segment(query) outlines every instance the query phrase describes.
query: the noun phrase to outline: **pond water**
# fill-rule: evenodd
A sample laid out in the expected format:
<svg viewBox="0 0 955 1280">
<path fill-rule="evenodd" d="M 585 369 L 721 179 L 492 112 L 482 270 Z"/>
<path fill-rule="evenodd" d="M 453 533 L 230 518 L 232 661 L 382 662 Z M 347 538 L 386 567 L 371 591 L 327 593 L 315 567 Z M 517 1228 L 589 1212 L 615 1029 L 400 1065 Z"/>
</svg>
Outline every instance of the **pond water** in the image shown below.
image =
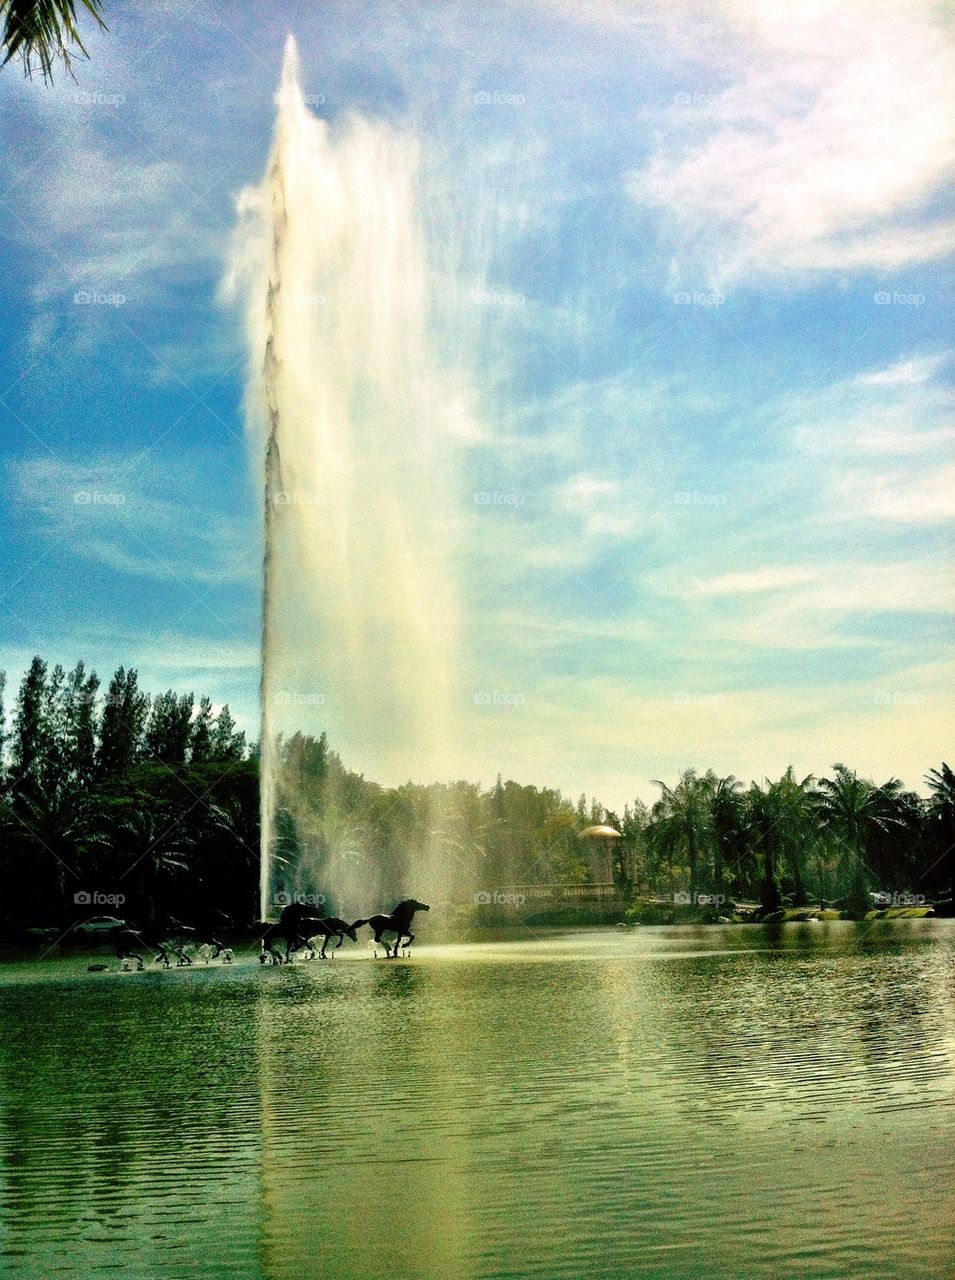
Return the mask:
<svg viewBox="0 0 955 1280">
<path fill-rule="evenodd" d="M 955 921 L 571 931 L 417 949 L 412 959 L 378 960 L 348 943 L 337 960 L 263 969 L 249 952 L 232 965 L 136 974 L 88 974 L 80 956 L 0 964 L 0 1274 L 18 1277 L 230 1277 L 234 1280 L 547 1278 L 885 1278 L 949 1280 L 955 1269 Z"/>
</svg>

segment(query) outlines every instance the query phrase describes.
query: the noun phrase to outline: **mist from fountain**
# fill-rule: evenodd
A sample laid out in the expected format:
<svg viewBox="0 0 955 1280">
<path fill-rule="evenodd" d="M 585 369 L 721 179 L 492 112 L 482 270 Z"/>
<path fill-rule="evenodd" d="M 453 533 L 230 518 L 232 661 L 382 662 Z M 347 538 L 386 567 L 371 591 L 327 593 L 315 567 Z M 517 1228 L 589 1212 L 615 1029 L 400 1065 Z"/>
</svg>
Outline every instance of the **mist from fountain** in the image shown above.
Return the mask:
<svg viewBox="0 0 955 1280">
<path fill-rule="evenodd" d="M 261 693 L 261 906 L 263 920 L 275 915 L 279 879 L 285 895 L 330 882 L 340 902 L 412 892 L 410 885 L 378 882 L 374 850 L 356 849 L 346 824 L 320 820 L 283 765 L 282 743 L 298 730 L 317 736 L 322 730 L 347 764 L 382 782 L 430 781 L 445 775 L 453 729 L 459 621 L 454 565 L 456 474 L 454 419 L 460 412 L 460 387 L 439 360 L 425 243 L 418 206 L 419 151 L 414 139 L 356 115 L 335 126 L 311 113 L 301 90 L 297 49 L 290 36 L 282 70 L 273 147 L 263 182 L 242 192 L 227 289 L 242 302 L 249 355 L 246 413 L 252 457 L 264 496 L 264 552 Z M 280 827 L 295 829 L 296 865 L 276 872 Z M 419 869 L 433 895 L 440 872 L 437 851 L 422 848 Z"/>
</svg>

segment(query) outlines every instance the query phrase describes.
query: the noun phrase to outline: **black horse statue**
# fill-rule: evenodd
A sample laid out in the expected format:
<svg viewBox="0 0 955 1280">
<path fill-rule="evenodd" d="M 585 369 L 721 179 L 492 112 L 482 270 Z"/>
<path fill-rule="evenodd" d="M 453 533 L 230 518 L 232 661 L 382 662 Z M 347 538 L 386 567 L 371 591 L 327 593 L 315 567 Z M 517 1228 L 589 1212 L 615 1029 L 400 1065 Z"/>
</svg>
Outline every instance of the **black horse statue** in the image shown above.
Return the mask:
<svg viewBox="0 0 955 1280">
<path fill-rule="evenodd" d="M 309 914 L 309 909 L 303 904 L 294 902 L 284 907 L 277 922 L 266 925 L 260 939 L 260 962 L 264 964 L 271 963 L 281 964 L 290 962 L 293 952 L 308 945 L 308 939 L 320 931 L 321 920 Z M 285 941 L 284 955 L 278 945 L 281 940 Z"/>
<path fill-rule="evenodd" d="M 193 964 L 193 959 L 185 949 L 191 945 L 195 953 L 208 962 L 222 957 L 223 963 L 233 963 L 234 952 L 216 936 L 216 929 L 221 926 L 221 922 L 231 923 L 230 918 L 223 912 L 217 909 L 214 913 L 216 920 L 209 915 L 194 925 L 187 925 L 173 917 L 172 923 L 175 927 L 172 942 L 178 958 L 177 964 Z"/>
<path fill-rule="evenodd" d="M 129 962 L 136 962 L 137 971 L 142 971 L 146 965 L 142 953 L 151 951 L 155 953 L 155 962 L 168 969 L 171 963 L 170 952 L 177 957 L 177 964 L 191 963 L 184 957 L 178 937 L 168 938 L 153 932 L 146 934 L 127 924 L 116 928 L 110 932 L 116 955 L 124 967 Z"/>
<path fill-rule="evenodd" d="M 376 945 L 384 945 L 386 957 L 396 958 L 404 938 L 404 950 L 408 953 L 415 937 L 410 931 L 409 927 L 417 911 L 427 911 L 431 909 L 428 905 L 413 899 L 408 899 L 398 904 L 390 914 L 378 914 L 364 920 L 356 920 L 353 925 L 353 930 L 368 923 L 374 931 L 374 940 Z M 384 939 L 385 934 L 394 936 L 394 943 L 390 946 Z"/>
<path fill-rule="evenodd" d="M 324 959 L 328 958 L 326 950 L 328 944 L 333 938 L 337 938 L 337 943 L 331 954 L 332 959 L 335 953 L 341 946 L 346 936 L 354 942 L 358 941 L 356 928 L 364 922 L 358 921 L 350 923 L 338 917 L 327 917 L 310 922 L 303 922 L 304 928 L 313 923 L 317 925 L 313 933 L 306 939 L 314 957 L 315 951 L 314 942 L 321 936 L 322 942 L 318 954 L 319 958 Z"/>
</svg>

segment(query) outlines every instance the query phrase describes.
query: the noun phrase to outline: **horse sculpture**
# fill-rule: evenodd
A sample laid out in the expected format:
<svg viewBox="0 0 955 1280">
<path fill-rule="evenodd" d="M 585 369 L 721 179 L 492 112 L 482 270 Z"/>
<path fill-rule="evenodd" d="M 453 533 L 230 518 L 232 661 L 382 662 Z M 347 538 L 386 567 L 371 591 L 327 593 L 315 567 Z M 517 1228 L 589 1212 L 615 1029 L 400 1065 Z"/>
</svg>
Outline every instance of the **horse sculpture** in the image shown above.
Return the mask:
<svg viewBox="0 0 955 1280">
<path fill-rule="evenodd" d="M 308 948 L 315 954 L 314 943 L 320 935 L 323 942 L 317 952 L 321 959 L 328 958 L 327 945 L 332 938 L 339 939 L 331 955 L 340 948 L 345 936 L 357 941 L 357 929 L 367 924 L 373 928 L 376 945 L 383 945 L 388 958 L 396 958 L 401 948 L 408 952 L 416 937 L 409 928 L 416 912 L 431 910 L 428 905 L 410 898 L 398 904 L 390 914 L 378 914 L 366 919 L 357 919 L 350 924 L 338 917 L 320 918 L 308 915 L 308 906 L 294 902 L 284 908 L 278 921 L 265 927 L 260 939 L 260 963 L 277 964 L 289 963 L 295 950 Z M 386 934 L 395 941 L 385 941 Z M 279 946 L 284 939 L 284 953 Z"/>
<path fill-rule="evenodd" d="M 289 963 L 293 952 L 304 946 L 308 946 L 309 938 L 320 931 L 321 920 L 308 914 L 310 910 L 303 904 L 294 902 L 283 908 L 279 920 L 266 926 L 260 940 L 260 963 Z M 284 956 L 278 945 L 281 940 L 286 941 Z"/>
<path fill-rule="evenodd" d="M 312 922 L 319 927 L 306 939 L 314 957 L 316 949 L 313 944 L 321 935 L 322 941 L 318 954 L 320 959 L 328 958 L 326 950 L 328 942 L 337 937 L 338 941 L 331 954 L 332 959 L 335 953 L 341 946 L 346 936 L 353 941 L 358 942 L 357 929 L 363 922 L 357 921 L 350 923 L 338 917 L 327 917 L 311 922 L 302 922 L 307 927 Z"/>
<path fill-rule="evenodd" d="M 396 958 L 402 949 L 407 955 L 416 937 L 409 928 L 417 911 L 428 911 L 431 907 L 414 899 L 407 899 L 396 906 L 390 914 L 380 914 L 350 922 L 338 917 L 320 918 L 309 914 L 309 907 L 299 902 L 284 907 L 278 922 L 263 924 L 260 939 L 260 963 L 289 964 L 294 952 L 303 949 L 310 950 L 310 958 L 329 959 L 327 948 L 329 941 L 336 940 L 331 959 L 346 937 L 358 942 L 357 930 L 367 924 L 373 929 L 375 945 L 384 945 L 386 957 Z M 146 934 L 131 924 L 117 926 L 109 935 L 124 969 L 134 964 L 141 972 L 145 967 L 144 953 L 153 952 L 155 961 L 168 970 L 174 957 L 178 966 L 193 965 L 193 960 L 186 950 L 190 948 L 207 961 L 221 957 L 224 963 L 232 963 L 234 953 L 215 936 L 211 921 L 194 928 L 172 918 L 168 932 L 152 929 Z"/>
<path fill-rule="evenodd" d="M 137 971 L 144 970 L 145 964 L 144 953 L 154 952 L 154 962 L 166 969 L 170 968 L 174 957 L 177 967 L 193 965 L 194 961 L 186 948 L 190 948 L 207 962 L 221 957 L 223 964 L 233 963 L 235 953 L 215 935 L 211 920 L 194 927 L 185 924 L 171 916 L 167 927 L 142 931 L 132 924 L 118 925 L 109 935 L 122 968 L 127 968 L 135 963 Z M 228 920 L 224 913 L 216 912 L 222 919 Z"/>
<path fill-rule="evenodd" d="M 221 957 L 224 964 L 232 963 L 234 956 L 232 949 L 224 944 L 215 934 L 216 926 L 210 915 L 195 926 L 186 925 L 173 917 L 172 922 L 177 928 L 170 944 L 178 958 L 177 964 L 192 964 L 193 960 L 185 948 L 191 946 L 196 954 L 207 963 Z M 229 918 L 224 912 L 217 910 L 213 913 L 222 921 L 229 923 Z"/>
<path fill-rule="evenodd" d="M 145 962 L 141 951 L 154 951 L 155 955 L 155 963 L 161 963 L 165 969 L 170 967 L 169 953 L 176 955 L 178 964 L 192 963 L 183 955 L 181 943 L 178 938 L 164 938 L 154 934 L 146 935 L 130 925 L 116 927 L 110 934 L 115 949 L 115 953 L 124 968 L 131 962 L 135 962 L 138 971 L 144 970 Z"/>
<path fill-rule="evenodd" d="M 366 924 L 370 925 L 374 932 L 374 941 L 376 945 L 384 945 L 386 957 L 393 958 L 397 957 L 403 938 L 406 953 L 410 952 L 410 947 L 416 936 L 410 932 L 409 927 L 417 911 L 428 911 L 431 907 L 412 898 L 398 904 L 390 914 L 378 914 L 364 920 L 356 920 L 353 925 L 354 929 Z M 383 939 L 386 934 L 395 935 L 393 946 Z"/>
<path fill-rule="evenodd" d="M 301 949 L 310 951 L 310 958 L 314 958 L 316 954 L 322 959 L 328 958 L 327 945 L 333 939 L 338 939 L 332 954 L 340 948 L 346 936 L 357 943 L 357 929 L 364 921 L 349 922 L 338 917 L 316 917 L 309 914 L 305 904 L 291 903 L 283 909 L 278 922 L 267 925 L 260 939 L 260 963 L 289 963 L 294 952 Z M 285 943 L 284 955 L 278 945 L 283 939 Z M 319 936 L 321 940 L 320 946 L 316 946 Z"/>
</svg>

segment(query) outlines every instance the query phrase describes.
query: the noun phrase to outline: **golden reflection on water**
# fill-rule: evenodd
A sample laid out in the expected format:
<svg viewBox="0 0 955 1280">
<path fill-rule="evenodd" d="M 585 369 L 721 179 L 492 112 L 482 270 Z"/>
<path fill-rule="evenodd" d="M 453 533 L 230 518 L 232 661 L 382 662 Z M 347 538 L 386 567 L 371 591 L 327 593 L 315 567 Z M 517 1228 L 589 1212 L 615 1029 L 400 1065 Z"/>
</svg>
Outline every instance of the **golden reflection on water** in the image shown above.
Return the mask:
<svg viewBox="0 0 955 1280">
<path fill-rule="evenodd" d="M 248 956 L 232 967 L 137 975 L 86 975 L 76 957 L 0 970 L 0 1144 L 0 1271 L 15 1277 L 194 1276 L 263 1280 L 313 1275 L 339 1280 L 385 1274 L 417 1280 L 614 1277 L 825 1277 L 951 1278 L 955 1256 L 955 1045 L 952 997 L 955 927 L 893 928 L 605 931 L 489 944 L 421 948 L 410 962 L 351 958 L 261 970 Z"/>
<path fill-rule="evenodd" d="M 313 1003 L 315 987 L 325 976 L 313 968 L 280 975 L 296 994 L 276 1001 L 264 986 L 257 1008 L 262 1119 L 263 1272 L 267 1275 L 338 1275 L 346 1258 L 376 1274 L 379 1267 L 398 1268 L 401 1274 L 470 1277 L 467 1242 L 476 1232 L 466 1173 L 466 1149 L 462 1137 L 449 1133 L 441 1120 L 453 1114 L 457 1103 L 450 1066 L 467 1029 L 452 1005 L 441 1018 L 421 1016 L 429 1006 L 430 968 L 383 961 L 374 964 L 364 998 L 375 1015 L 351 1021 L 328 1002 Z"/>
</svg>

